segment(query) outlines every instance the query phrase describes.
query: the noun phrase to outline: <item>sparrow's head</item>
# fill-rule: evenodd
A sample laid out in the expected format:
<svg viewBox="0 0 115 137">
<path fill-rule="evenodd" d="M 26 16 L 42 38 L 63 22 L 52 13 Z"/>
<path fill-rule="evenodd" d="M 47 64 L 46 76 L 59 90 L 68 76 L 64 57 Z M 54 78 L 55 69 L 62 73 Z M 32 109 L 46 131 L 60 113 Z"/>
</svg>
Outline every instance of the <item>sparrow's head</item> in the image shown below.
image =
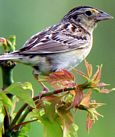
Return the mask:
<svg viewBox="0 0 115 137">
<path fill-rule="evenodd" d="M 113 17 L 105 12 L 101 10 L 88 6 L 79 6 L 81 7 L 77 7 L 73 9 L 66 14 L 63 19 L 63 21 L 71 21 L 77 24 L 79 24 L 85 28 L 86 29 L 90 31 L 94 31 L 92 30 L 94 29 L 97 22 L 105 20 L 112 19 Z"/>
</svg>

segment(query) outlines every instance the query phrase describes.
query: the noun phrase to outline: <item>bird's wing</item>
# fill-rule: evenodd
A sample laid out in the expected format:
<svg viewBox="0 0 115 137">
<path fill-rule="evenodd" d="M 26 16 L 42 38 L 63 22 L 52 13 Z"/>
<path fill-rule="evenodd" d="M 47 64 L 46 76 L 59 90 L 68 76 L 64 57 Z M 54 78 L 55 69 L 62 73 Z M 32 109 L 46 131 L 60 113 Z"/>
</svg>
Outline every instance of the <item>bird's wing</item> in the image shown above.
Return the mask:
<svg viewBox="0 0 115 137">
<path fill-rule="evenodd" d="M 66 28 L 65 26 L 58 28 L 60 27 L 55 26 L 47 30 L 37 34 L 30 38 L 31 39 L 27 41 L 22 49 L 20 49 L 20 53 L 23 54 L 47 54 L 65 52 L 76 49 L 80 48 L 84 48 L 88 43 L 90 38 L 89 34 L 85 32 L 82 28 L 76 27 L 78 28 L 74 28 L 75 26 L 72 29 L 72 26 L 66 25 Z"/>
</svg>

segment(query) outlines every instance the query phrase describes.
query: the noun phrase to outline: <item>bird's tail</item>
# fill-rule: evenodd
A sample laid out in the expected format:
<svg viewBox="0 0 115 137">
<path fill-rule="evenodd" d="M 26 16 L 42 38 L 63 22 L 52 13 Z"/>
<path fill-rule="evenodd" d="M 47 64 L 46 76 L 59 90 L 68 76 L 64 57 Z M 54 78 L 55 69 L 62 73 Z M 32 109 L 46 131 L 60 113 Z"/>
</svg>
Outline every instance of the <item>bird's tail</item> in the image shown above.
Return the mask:
<svg viewBox="0 0 115 137">
<path fill-rule="evenodd" d="M 9 60 L 14 61 L 18 61 L 20 58 L 20 54 L 19 56 L 18 52 L 12 52 L 10 53 L 6 53 L 2 55 L 0 55 L 0 63 L 2 61 Z"/>
</svg>

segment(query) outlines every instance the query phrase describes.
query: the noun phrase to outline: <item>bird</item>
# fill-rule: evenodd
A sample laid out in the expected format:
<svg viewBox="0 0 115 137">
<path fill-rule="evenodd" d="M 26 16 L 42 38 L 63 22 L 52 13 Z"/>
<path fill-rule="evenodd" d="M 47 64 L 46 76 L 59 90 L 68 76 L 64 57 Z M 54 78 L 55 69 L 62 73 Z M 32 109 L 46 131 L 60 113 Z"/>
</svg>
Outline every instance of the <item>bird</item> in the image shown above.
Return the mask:
<svg viewBox="0 0 115 137">
<path fill-rule="evenodd" d="M 41 82 L 39 80 L 39 75 L 42 75 L 47 76 L 53 72 L 55 72 L 62 69 L 65 69 L 69 71 L 73 68 L 79 65 L 87 56 L 90 52 L 92 48 L 93 42 L 93 32 L 96 27 L 98 22 L 105 20 L 108 20 L 113 18 L 112 16 L 105 12 L 99 9 L 89 6 L 80 6 L 74 8 L 67 13 L 57 24 L 47 28 L 40 32 L 39 32 L 28 39 L 25 43 L 20 49 L 10 53 L 6 53 L 2 55 L 0 55 L 0 61 L 9 60 L 16 62 L 22 63 L 31 66 L 33 69 L 33 73 L 38 82 L 40 82 L 44 89 L 45 90 L 46 89 L 45 85 Z"/>
</svg>

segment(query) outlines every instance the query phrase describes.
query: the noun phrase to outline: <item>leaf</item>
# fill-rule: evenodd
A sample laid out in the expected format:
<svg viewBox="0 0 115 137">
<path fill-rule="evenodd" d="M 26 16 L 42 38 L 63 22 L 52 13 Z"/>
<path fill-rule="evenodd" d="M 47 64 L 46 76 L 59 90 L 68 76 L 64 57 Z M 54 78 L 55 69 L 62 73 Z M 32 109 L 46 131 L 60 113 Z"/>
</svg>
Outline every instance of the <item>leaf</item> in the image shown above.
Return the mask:
<svg viewBox="0 0 115 137">
<path fill-rule="evenodd" d="M 47 81 L 53 88 L 58 89 L 65 88 L 69 88 L 75 86 L 75 78 L 73 74 L 64 69 L 62 70 L 51 73 L 47 79 Z"/>
<path fill-rule="evenodd" d="M 59 108 L 58 109 L 58 113 L 60 117 L 63 129 L 63 137 L 67 137 L 67 136 L 70 132 L 71 126 L 72 128 L 73 121 L 73 117 L 70 111 L 70 110 L 63 109 L 65 108 L 63 107 Z"/>
<path fill-rule="evenodd" d="M 5 44 L 6 46 L 6 39 L 2 37 L 0 37 L 0 44 Z"/>
<path fill-rule="evenodd" d="M 22 129 L 15 133 L 14 131 L 14 137 L 29 137 L 29 134 L 30 126 L 31 125 L 27 124 L 25 125 L 21 128 Z M 15 134 L 16 134 L 16 135 L 15 136 Z"/>
<path fill-rule="evenodd" d="M 88 131 L 88 133 L 91 128 L 92 128 L 93 124 L 94 121 L 92 119 L 89 113 L 87 115 L 86 124 L 86 128 Z"/>
<path fill-rule="evenodd" d="M 85 60 L 85 64 L 87 73 L 87 76 L 90 78 L 92 75 L 92 65 L 90 64 Z"/>
<path fill-rule="evenodd" d="M 88 131 L 92 128 L 92 125 L 96 122 L 94 121 L 98 120 L 99 115 L 101 117 L 103 117 L 103 115 L 101 115 L 101 114 L 97 112 L 96 108 L 97 108 L 103 105 L 103 103 L 99 103 L 93 102 L 95 103 L 90 103 L 90 105 L 88 109 L 86 110 L 88 111 L 86 123 L 86 127 Z"/>
<path fill-rule="evenodd" d="M 12 102 L 11 101 L 5 93 L 1 92 L 0 93 L 0 102 L 4 103 L 2 104 L 9 107 L 10 106 L 12 106 Z"/>
<path fill-rule="evenodd" d="M 0 137 L 4 137 L 2 135 L 2 128 L 0 128 Z"/>
<path fill-rule="evenodd" d="M 77 130 L 78 132 L 78 126 L 74 123 L 73 123 L 70 129 L 70 131 L 68 135 L 66 136 L 69 137 L 78 137 Z"/>
<path fill-rule="evenodd" d="M 10 36 L 7 40 L 7 44 L 8 52 L 12 52 L 15 51 L 16 41 L 16 36 Z"/>
<path fill-rule="evenodd" d="M 55 104 L 50 102 L 44 101 L 45 104 L 44 105 L 45 114 L 51 122 L 52 121 L 53 121 L 55 117 L 56 113 L 55 112 Z"/>
<path fill-rule="evenodd" d="M 96 72 L 93 76 L 92 81 L 96 84 L 98 84 L 100 82 L 102 70 L 102 65 L 100 66 L 98 66 L 98 68 Z"/>
<path fill-rule="evenodd" d="M 110 89 L 104 88 L 110 85 L 102 82 L 101 82 L 97 84 L 97 88 L 95 88 L 98 92 L 103 93 L 109 93 L 113 91 L 113 89 Z"/>
<path fill-rule="evenodd" d="M 4 121 L 5 113 L 4 108 L 4 104 L 0 102 L 0 137 L 2 137 L 3 130 L 4 126 Z"/>
<path fill-rule="evenodd" d="M 81 105 L 87 107 L 89 107 L 91 95 L 92 95 L 92 91 L 90 91 L 85 94 L 84 95 L 84 96 L 80 104 Z"/>
<path fill-rule="evenodd" d="M 62 98 L 57 96 L 51 95 L 49 96 L 45 96 L 44 98 L 44 102 L 45 100 L 54 104 L 58 104 L 57 103 L 59 104 L 61 102 L 60 98 Z"/>
<path fill-rule="evenodd" d="M 5 53 L 15 51 L 16 41 L 16 36 L 10 36 L 8 39 L 4 38 L 0 38 L 0 43 L 3 47 L 4 48 L 4 52 L 7 52 Z"/>
<path fill-rule="evenodd" d="M 99 92 L 102 93 L 107 93 L 105 94 L 112 92 L 114 90 L 110 89 L 102 88 L 102 90 L 101 88 Z"/>
<path fill-rule="evenodd" d="M 80 71 L 75 68 L 73 68 L 73 71 L 78 72 L 76 73 L 86 79 L 88 79 L 87 75 L 81 71 Z"/>
<path fill-rule="evenodd" d="M 56 118 L 52 119 L 54 120 L 52 121 L 51 122 L 45 114 L 44 117 L 43 115 L 41 121 L 44 126 L 44 137 L 55 137 L 55 136 L 59 137 L 63 137 L 63 132 L 62 131 L 61 124 L 60 124 L 58 119 Z"/>
<path fill-rule="evenodd" d="M 41 116 L 40 111 L 38 112 L 40 113 L 36 113 L 35 111 L 35 115 L 32 115 L 36 117 L 37 117 L 42 124 L 43 124 L 44 128 L 44 137 L 56 137 L 54 136 L 62 137 L 63 135 L 61 124 L 59 120 L 59 117 L 56 112 L 56 107 L 57 101 L 59 104 L 60 99 L 59 101 L 59 97 L 51 96 L 52 97 L 48 96 L 50 97 L 44 97 L 43 101 L 42 110 L 41 108 L 42 112 L 44 109 L 44 111 Z"/>
<path fill-rule="evenodd" d="M 35 105 L 33 100 L 31 96 L 31 95 L 33 91 L 31 83 L 27 82 L 23 83 L 17 82 L 18 83 L 13 83 L 12 85 L 5 89 L 6 92 L 16 95 L 19 99 L 28 104 L 32 107 L 35 108 Z"/>
<path fill-rule="evenodd" d="M 97 87 L 102 87 L 109 86 L 111 84 L 107 84 L 103 82 L 100 83 L 99 84 L 98 82 Z"/>
<path fill-rule="evenodd" d="M 99 116 L 102 117 L 104 116 L 102 115 L 96 111 L 96 107 L 98 106 L 95 107 L 94 108 L 92 107 L 88 108 L 87 110 L 91 118 L 94 122 L 95 123 L 96 119 L 97 121 Z"/>
<path fill-rule="evenodd" d="M 11 43 L 11 45 L 15 48 L 16 46 L 16 36 L 14 35 L 10 36 L 8 39 Z M 15 50 L 15 49 L 14 49 L 14 50 Z"/>
<path fill-rule="evenodd" d="M 4 120 L 4 114 L 0 112 L 0 130 L 2 128 Z"/>
<path fill-rule="evenodd" d="M 81 102 L 83 98 L 83 93 L 82 89 L 78 88 L 76 90 L 76 94 L 74 98 L 74 100 L 72 104 L 72 106 L 77 108 Z"/>
</svg>

